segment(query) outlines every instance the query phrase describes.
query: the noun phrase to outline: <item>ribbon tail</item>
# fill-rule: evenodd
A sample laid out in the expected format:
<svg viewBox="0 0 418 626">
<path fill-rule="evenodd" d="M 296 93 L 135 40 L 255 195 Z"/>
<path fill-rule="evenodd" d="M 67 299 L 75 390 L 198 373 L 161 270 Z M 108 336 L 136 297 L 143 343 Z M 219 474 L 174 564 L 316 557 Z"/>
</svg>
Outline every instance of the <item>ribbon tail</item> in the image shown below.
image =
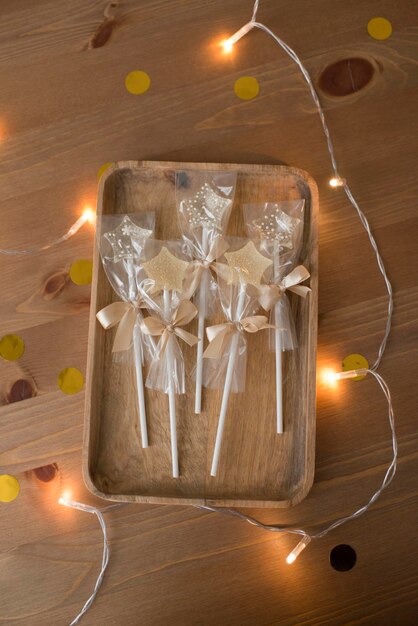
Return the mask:
<svg viewBox="0 0 418 626">
<path fill-rule="evenodd" d="M 266 285 L 261 287 L 260 292 L 259 299 L 258 297 L 259 302 L 264 309 L 268 311 L 279 301 L 283 294 L 279 287 L 275 285 Z"/>
<path fill-rule="evenodd" d="M 128 350 L 131 344 L 134 330 L 135 323 L 137 318 L 137 312 L 134 308 L 129 308 L 123 316 L 119 323 L 113 343 L 112 352 L 116 352 Z"/>
<path fill-rule="evenodd" d="M 197 308 L 191 301 L 187 300 L 183 300 L 180 304 L 173 317 L 172 322 L 173 326 L 181 326 L 186 325 L 192 321 L 196 316 L 198 312 Z"/>
<path fill-rule="evenodd" d="M 207 328 L 207 335 L 209 339 L 209 344 L 203 354 L 203 358 L 208 358 L 215 359 L 223 356 L 229 337 L 235 332 L 239 332 L 230 326 L 224 327 L 224 325 L 219 325 L 217 326 Z"/>
<path fill-rule="evenodd" d="M 288 288 L 288 290 L 293 292 L 303 298 L 307 298 L 306 297 L 311 290 L 309 287 L 300 285 L 295 285 L 293 286 Z"/>
<path fill-rule="evenodd" d="M 110 304 L 105 307 L 99 311 L 96 315 L 97 319 L 103 328 L 107 329 L 111 328 L 121 321 L 126 312 L 132 307 L 128 302 L 119 301 Z"/>
<path fill-rule="evenodd" d="M 186 299 L 190 299 L 194 294 L 198 288 L 201 282 L 202 275 L 204 268 L 201 264 L 196 265 L 186 274 L 185 279 L 183 295 Z"/>
<path fill-rule="evenodd" d="M 190 346 L 194 346 L 198 341 L 197 337 L 191 333 L 181 328 L 175 328 L 174 333 L 184 341 Z"/>
<path fill-rule="evenodd" d="M 156 357 L 157 360 L 163 358 L 165 354 L 168 342 L 170 338 L 170 333 L 166 330 L 165 329 L 161 336 L 161 338 L 158 345 L 158 349 Z"/>
</svg>

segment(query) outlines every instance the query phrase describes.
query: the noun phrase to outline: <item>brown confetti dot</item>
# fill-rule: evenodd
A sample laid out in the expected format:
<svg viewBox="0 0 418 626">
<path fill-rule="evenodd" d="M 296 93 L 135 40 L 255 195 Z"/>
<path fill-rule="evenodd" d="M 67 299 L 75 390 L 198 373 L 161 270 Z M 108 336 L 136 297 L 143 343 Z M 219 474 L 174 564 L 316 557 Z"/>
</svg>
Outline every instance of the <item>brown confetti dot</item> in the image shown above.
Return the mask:
<svg viewBox="0 0 418 626">
<path fill-rule="evenodd" d="M 34 386 L 30 381 L 23 379 L 19 379 L 14 382 L 7 396 L 7 402 L 12 403 L 28 399 L 36 396 L 36 390 Z"/>
<path fill-rule="evenodd" d="M 58 467 L 56 463 L 43 466 L 34 469 L 33 471 L 36 477 L 42 482 L 46 483 L 51 481 L 57 476 L 58 472 Z"/>
</svg>

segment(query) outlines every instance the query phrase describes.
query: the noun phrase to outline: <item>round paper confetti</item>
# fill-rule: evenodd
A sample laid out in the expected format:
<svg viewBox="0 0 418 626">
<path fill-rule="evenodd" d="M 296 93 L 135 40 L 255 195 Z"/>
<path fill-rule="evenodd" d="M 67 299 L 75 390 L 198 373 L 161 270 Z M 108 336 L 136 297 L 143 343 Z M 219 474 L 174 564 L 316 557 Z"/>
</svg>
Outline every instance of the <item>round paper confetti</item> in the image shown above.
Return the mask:
<svg viewBox="0 0 418 626">
<path fill-rule="evenodd" d="M 107 162 L 100 167 L 97 173 L 97 179 L 100 180 L 100 179 L 106 170 L 113 165 L 113 162 Z"/>
<path fill-rule="evenodd" d="M 70 394 L 74 394 L 79 392 L 82 390 L 84 383 L 84 379 L 83 374 L 76 368 L 70 367 L 64 369 L 59 373 L 58 380 L 58 385 L 63 393 Z"/>
<path fill-rule="evenodd" d="M 131 71 L 125 78 L 125 86 L 128 92 L 132 94 L 137 95 L 145 93 L 149 88 L 151 83 L 151 79 L 147 73 L 143 71 Z"/>
<path fill-rule="evenodd" d="M 344 358 L 342 365 L 343 371 L 348 371 L 360 369 L 368 369 L 369 365 L 367 359 L 363 356 L 359 354 L 351 354 Z M 364 379 L 367 375 L 362 375 L 351 379 L 356 381 Z"/>
<path fill-rule="evenodd" d="M 23 354 L 25 350 L 25 345 L 23 340 L 20 336 L 13 334 L 3 336 L 0 340 L 0 356 L 4 359 L 10 361 L 14 361 L 20 358 Z"/>
<path fill-rule="evenodd" d="M 79 259 L 73 263 L 70 269 L 70 277 L 73 282 L 77 285 L 86 285 L 91 283 L 92 279 L 92 261 L 87 259 Z"/>
<path fill-rule="evenodd" d="M 17 498 L 19 494 L 20 490 L 20 486 L 18 480 L 13 476 L 6 474 L 0 476 L 0 502 L 10 502 Z"/>
<path fill-rule="evenodd" d="M 249 100 L 254 98 L 258 95 L 259 91 L 259 84 L 256 78 L 249 76 L 243 76 L 236 80 L 234 87 L 234 91 L 237 96 L 241 99 L 245 100 Z"/>
<path fill-rule="evenodd" d="M 391 22 L 387 19 L 382 17 L 376 17 L 371 19 L 368 23 L 367 27 L 368 33 L 371 37 L 377 40 L 385 40 L 389 38 L 392 34 L 392 26 Z"/>
</svg>

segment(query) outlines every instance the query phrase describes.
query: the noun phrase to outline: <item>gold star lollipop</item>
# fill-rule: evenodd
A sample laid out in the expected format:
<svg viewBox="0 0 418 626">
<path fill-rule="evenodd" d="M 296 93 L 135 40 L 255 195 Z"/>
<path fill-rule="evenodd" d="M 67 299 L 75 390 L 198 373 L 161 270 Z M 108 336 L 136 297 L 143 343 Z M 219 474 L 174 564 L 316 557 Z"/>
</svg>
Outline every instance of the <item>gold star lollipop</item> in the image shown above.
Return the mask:
<svg viewBox="0 0 418 626">
<path fill-rule="evenodd" d="M 238 278 L 238 281 L 253 285 L 257 287 L 261 287 L 261 280 L 264 273 L 272 264 L 272 261 L 259 253 L 254 244 L 253 241 L 249 241 L 245 246 L 238 250 L 233 252 L 226 252 L 225 256 L 231 270 L 231 279 L 227 282 L 232 282 Z"/>
<path fill-rule="evenodd" d="M 164 246 L 156 256 L 149 261 L 143 263 L 143 267 L 148 277 L 155 282 L 154 291 L 161 289 L 181 291 L 185 273 L 189 265 L 187 261 L 182 260 L 170 253 L 168 249 Z"/>
<path fill-rule="evenodd" d="M 278 204 L 274 203 L 269 211 L 264 214 L 261 218 L 253 220 L 253 226 L 258 232 L 261 239 L 272 240 L 278 241 L 280 245 L 291 250 L 293 247 L 293 237 L 295 230 L 300 223 L 300 219 L 293 218 L 288 215 L 279 208 Z"/>
</svg>

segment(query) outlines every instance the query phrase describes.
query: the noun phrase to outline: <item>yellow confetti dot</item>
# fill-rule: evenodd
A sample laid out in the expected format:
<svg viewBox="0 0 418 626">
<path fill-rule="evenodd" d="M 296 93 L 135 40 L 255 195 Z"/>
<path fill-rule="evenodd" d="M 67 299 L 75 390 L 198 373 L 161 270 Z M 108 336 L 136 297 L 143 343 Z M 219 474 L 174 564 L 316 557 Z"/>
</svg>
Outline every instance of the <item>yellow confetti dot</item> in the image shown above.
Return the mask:
<svg viewBox="0 0 418 626">
<path fill-rule="evenodd" d="M 10 502 L 17 498 L 18 494 L 19 496 L 20 488 L 19 481 L 13 476 L 6 474 L 0 476 L 0 502 Z"/>
<path fill-rule="evenodd" d="M 150 88 L 151 80 L 149 76 L 146 72 L 137 70 L 129 73 L 125 78 L 125 86 L 128 92 L 135 95 L 142 94 L 146 92 Z"/>
<path fill-rule="evenodd" d="M 258 95 L 259 91 L 259 84 L 256 78 L 249 76 L 243 76 L 236 80 L 234 86 L 234 91 L 237 96 L 241 99 L 245 100 L 249 100 L 254 98 Z"/>
<path fill-rule="evenodd" d="M 368 33 L 371 37 L 377 40 L 385 40 L 389 38 L 392 34 L 392 26 L 391 22 L 387 19 L 382 17 L 376 17 L 371 19 L 368 23 L 367 27 Z"/>
<path fill-rule="evenodd" d="M 58 385 L 63 393 L 70 394 L 74 394 L 79 392 L 82 390 L 84 383 L 84 378 L 82 373 L 76 368 L 69 367 L 64 369 L 59 373 L 58 380 Z"/>
<path fill-rule="evenodd" d="M 87 259 L 79 259 L 73 263 L 70 269 L 70 277 L 73 282 L 77 285 L 86 285 L 91 283 L 92 279 L 92 261 Z"/>
<path fill-rule="evenodd" d="M 351 354 L 344 358 L 342 363 L 342 367 L 343 371 L 348 371 L 360 369 L 368 369 L 369 365 L 367 359 L 363 356 L 359 354 Z M 356 381 L 364 379 L 367 375 L 363 375 L 350 379 Z"/>
<path fill-rule="evenodd" d="M 23 340 L 20 336 L 12 334 L 3 336 L 0 340 L 0 356 L 4 359 L 10 361 L 14 361 L 20 358 L 23 354 L 25 350 L 25 345 Z"/>
<path fill-rule="evenodd" d="M 114 165 L 114 163 L 112 162 L 107 162 L 100 167 L 97 173 L 97 179 L 100 180 L 100 179 L 106 170 L 110 167 Z"/>
</svg>

